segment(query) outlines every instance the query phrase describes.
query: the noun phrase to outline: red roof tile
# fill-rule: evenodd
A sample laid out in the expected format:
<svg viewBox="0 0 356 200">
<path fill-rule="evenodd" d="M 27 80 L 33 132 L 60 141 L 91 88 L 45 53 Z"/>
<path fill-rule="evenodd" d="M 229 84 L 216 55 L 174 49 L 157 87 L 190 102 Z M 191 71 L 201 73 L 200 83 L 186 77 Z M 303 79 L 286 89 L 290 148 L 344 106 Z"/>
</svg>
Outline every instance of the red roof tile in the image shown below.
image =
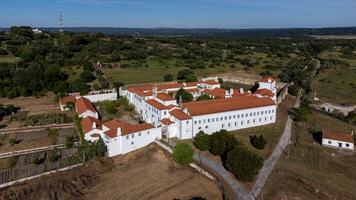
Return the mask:
<svg viewBox="0 0 356 200">
<path fill-rule="evenodd" d="M 167 126 L 173 123 L 175 122 L 173 122 L 169 119 L 168 118 L 164 118 L 160 120 L 162 124 L 167 125 Z"/>
<path fill-rule="evenodd" d="M 266 106 L 275 105 L 275 104 L 271 98 L 259 98 L 252 96 L 241 96 L 237 98 L 216 99 L 203 101 L 184 103 L 183 106 L 188 109 L 188 110 L 191 116 L 195 116 L 209 114 L 224 112 L 258 107 Z"/>
<path fill-rule="evenodd" d="M 164 101 L 171 101 L 176 99 L 174 98 L 170 95 L 165 93 L 158 93 L 156 97 L 161 100 Z"/>
<path fill-rule="evenodd" d="M 88 110 L 93 111 L 91 112 L 96 112 L 95 108 L 94 107 L 91 102 L 87 99 L 83 97 L 80 97 L 80 98 L 76 100 L 75 105 L 76 108 L 79 114 L 81 114 Z"/>
<path fill-rule="evenodd" d="M 164 110 L 168 109 L 168 107 L 164 105 L 153 99 L 150 99 L 146 101 L 148 104 L 159 110 Z"/>
<path fill-rule="evenodd" d="M 113 120 L 103 123 L 103 125 L 111 129 L 103 133 L 112 138 L 117 137 L 117 129 L 120 128 L 121 128 L 121 136 L 122 136 L 133 133 L 149 129 L 153 128 L 155 127 L 151 124 L 144 123 L 142 124 L 132 125 L 128 123 L 116 120 Z"/>
<path fill-rule="evenodd" d="M 273 97 L 275 96 L 273 92 L 270 90 L 263 88 L 265 89 L 260 89 L 255 92 L 254 94 L 258 94 L 262 96 L 266 96 Z"/>
<path fill-rule="evenodd" d="M 191 116 L 190 116 L 182 111 L 183 110 L 177 109 L 172 109 L 174 110 L 170 111 L 170 114 L 176 118 L 177 119 L 182 120 L 186 120 L 191 119 Z"/>
<path fill-rule="evenodd" d="M 270 80 L 271 82 L 275 81 L 275 78 L 271 76 L 266 76 L 264 77 L 259 81 L 262 82 L 268 83 Z"/>
<path fill-rule="evenodd" d="M 209 85 L 216 85 L 220 83 L 214 80 L 207 80 L 205 81 L 201 82 Z"/>
<path fill-rule="evenodd" d="M 61 98 L 60 97 L 59 101 L 61 105 L 66 105 L 66 104 L 71 102 L 74 103 L 75 103 L 76 99 L 74 96 L 66 96 Z"/>
<path fill-rule="evenodd" d="M 98 119 L 91 117 L 87 117 L 83 119 L 82 119 L 80 123 L 81 123 L 82 128 L 85 134 L 86 133 L 92 130 L 93 130 L 93 125 L 94 121 L 96 123 L 96 127 L 97 129 L 101 129 L 101 123 Z"/>
<path fill-rule="evenodd" d="M 327 131 L 323 131 L 322 136 L 324 137 L 322 138 L 335 140 L 342 141 L 352 143 L 354 143 L 353 135 L 345 133 Z"/>
<path fill-rule="evenodd" d="M 211 89 L 206 89 L 202 92 L 206 94 L 214 97 L 225 98 L 225 94 L 226 90 L 221 88 L 217 88 L 210 90 Z"/>
</svg>

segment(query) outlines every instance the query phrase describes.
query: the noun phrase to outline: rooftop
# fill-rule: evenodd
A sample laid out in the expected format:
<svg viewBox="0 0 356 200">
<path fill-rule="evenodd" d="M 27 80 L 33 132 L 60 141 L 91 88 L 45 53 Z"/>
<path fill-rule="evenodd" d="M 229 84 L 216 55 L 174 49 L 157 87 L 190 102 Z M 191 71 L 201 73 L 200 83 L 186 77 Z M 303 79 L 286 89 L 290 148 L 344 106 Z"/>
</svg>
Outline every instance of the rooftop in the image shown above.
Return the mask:
<svg viewBox="0 0 356 200">
<path fill-rule="evenodd" d="M 83 119 L 82 119 L 80 123 L 85 134 L 86 133 L 90 131 L 93 130 L 93 126 L 94 122 L 97 129 L 101 129 L 101 123 L 98 119 L 88 116 L 90 117 L 87 117 Z"/>
<path fill-rule="evenodd" d="M 148 104 L 159 110 L 164 110 L 169 109 L 168 107 L 164 105 L 153 99 L 150 99 L 146 101 Z"/>
<path fill-rule="evenodd" d="M 187 109 L 191 116 L 197 116 L 201 115 L 217 113 L 251 108 L 275 105 L 275 104 L 271 98 L 258 98 L 254 96 L 239 96 L 241 97 L 234 98 L 218 99 L 202 101 L 193 102 L 185 103 L 182 105 Z"/>
<path fill-rule="evenodd" d="M 109 121 L 102 124 L 111 130 L 104 132 L 106 135 L 112 138 L 117 137 L 117 129 L 120 128 L 121 128 L 121 136 L 124 136 L 133 133 L 149 129 L 153 128 L 155 127 L 151 124 L 146 123 L 134 125 L 132 125 L 128 123 L 117 120 L 113 120 Z"/>
<path fill-rule="evenodd" d="M 354 140 L 353 135 L 346 133 L 342 133 L 334 131 L 323 131 L 322 136 L 323 138 L 328 139 L 336 140 L 341 141 L 352 143 L 354 143 Z"/>
<path fill-rule="evenodd" d="M 176 119 L 181 120 L 186 120 L 191 119 L 191 116 L 190 116 L 182 111 L 183 110 L 178 109 L 174 109 L 170 111 L 170 114 L 176 118 Z"/>
<path fill-rule="evenodd" d="M 95 108 L 94 107 L 91 102 L 87 99 L 83 97 L 80 97 L 80 98 L 76 100 L 75 105 L 76 108 L 79 114 L 81 114 L 88 110 L 93 111 L 91 112 L 96 112 Z"/>
</svg>

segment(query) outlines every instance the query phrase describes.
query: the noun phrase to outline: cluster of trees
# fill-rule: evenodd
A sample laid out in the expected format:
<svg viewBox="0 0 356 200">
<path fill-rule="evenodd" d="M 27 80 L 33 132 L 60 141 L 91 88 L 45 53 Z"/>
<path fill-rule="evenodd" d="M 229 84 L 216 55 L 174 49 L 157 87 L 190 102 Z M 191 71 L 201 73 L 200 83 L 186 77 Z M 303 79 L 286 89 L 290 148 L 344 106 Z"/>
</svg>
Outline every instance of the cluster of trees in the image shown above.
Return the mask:
<svg viewBox="0 0 356 200">
<path fill-rule="evenodd" d="M 305 122 L 309 119 L 308 118 L 312 112 L 312 108 L 308 99 L 304 97 L 304 98 L 301 99 L 299 108 L 292 108 L 291 113 L 292 116 L 294 121 L 297 122 Z"/>
<path fill-rule="evenodd" d="M 213 154 L 220 156 L 226 169 L 235 174 L 236 177 L 242 181 L 252 181 L 255 175 L 258 174 L 259 169 L 263 166 L 263 159 L 256 154 L 250 151 L 241 143 L 236 140 L 234 136 L 230 134 L 225 130 L 221 130 L 210 135 L 205 134 L 202 130 L 196 136 L 193 143 L 195 147 L 202 151 L 208 151 Z"/>
<path fill-rule="evenodd" d="M 1 121 L 3 117 L 17 112 L 19 108 L 12 105 L 6 105 L 0 104 L 0 121 Z"/>
<path fill-rule="evenodd" d="M 180 88 L 177 92 L 175 96 L 175 97 L 178 103 L 179 99 L 182 99 L 183 102 L 189 102 L 193 101 L 193 95 L 182 88 Z"/>
</svg>

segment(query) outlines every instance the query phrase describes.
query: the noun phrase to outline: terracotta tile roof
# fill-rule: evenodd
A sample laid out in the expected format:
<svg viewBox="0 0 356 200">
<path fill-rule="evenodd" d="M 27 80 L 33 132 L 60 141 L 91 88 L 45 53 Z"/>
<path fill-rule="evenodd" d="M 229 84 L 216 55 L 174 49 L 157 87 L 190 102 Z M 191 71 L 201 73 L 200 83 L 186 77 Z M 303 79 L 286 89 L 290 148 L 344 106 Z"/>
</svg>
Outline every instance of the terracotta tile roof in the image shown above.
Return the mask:
<svg viewBox="0 0 356 200">
<path fill-rule="evenodd" d="M 323 131 L 322 136 L 323 138 L 328 139 L 336 140 L 341 141 L 352 143 L 354 143 L 353 135 L 345 133 L 327 131 Z"/>
<path fill-rule="evenodd" d="M 146 101 L 148 104 L 159 110 L 164 110 L 168 109 L 168 107 L 164 105 L 153 99 L 150 99 Z"/>
<path fill-rule="evenodd" d="M 157 90 L 161 91 L 160 90 L 168 89 L 172 89 L 176 88 L 178 89 L 184 86 L 183 83 L 165 83 L 163 84 L 158 84 L 157 86 Z"/>
<path fill-rule="evenodd" d="M 144 123 L 142 124 L 132 125 L 128 123 L 116 120 L 112 120 L 104 123 L 102 124 L 110 129 L 111 130 L 109 130 L 103 133 L 112 138 L 117 137 L 117 129 L 120 128 L 121 128 L 121 136 L 124 136 L 133 133 L 149 129 L 153 128 L 155 127 L 151 124 Z"/>
<path fill-rule="evenodd" d="M 214 80 L 207 80 L 205 81 L 201 82 L 209 85 L 216 85 L 220 83 Z"/>
<path fill-rule="evenodd" d="M 272 82 L 276 80 L 274 77 L 270 76 L 266 76 L 264 77 L 259 81 L 262 82 L 268 83 L 270 80 Z"/>
<path fill-rule="evenodd" d="M 161 100 L 164 101 L 171 101 L 176 99 L 171 96 L 171 95 L 164 93 L 157 93 L 157 96 L 156 97 Z"/>
<path fill-rule="evenodd" d="M 169 119 L 168 118 L 164 118 L 160 120 L 162 124 L 167 125 L 167 126 L 173 123 L 175 122 L 173 122 Z"/>
<path fill-rule="evenodd" d="M 81 114 L 88 110 L 93 111 L 91 112 L 96 112 L 95 108 L 94 107 L 91 102 L 87 99 L 83 97 L 80 97 L 80 98 L 76 100 L 75 105 L 76 108 L 79 114 Z"/>
<path fill-rule="evenodd" d="M 273 92 L 270 90 L 263 88 L 265 89 L 259 89 L 253 94 L 258 94 L 262 96 L 266 96 L 273 97 L 275 96 Z"/>
<path fill-rule="evenodd" d="M 210 90 L 211 89 L 206 89 L 202 92 L 206 94 L 214 97 L 225 98 L 225 94 L 226 90 L 221 88 L 217 88 Z"/>
<path fill-rule="evenodd" d="M 186 83 L 186 87 L 191 87 L 196 86 L 200 84 L 200 82 L 186 82 L 185 85 Z"/>
<path fill-rule="evenodd" d="M 147 84 L 136 85 L 126 86 L 126 89 L 129 90 L 134 90 L 145 91 L 152 90 L 153 86 L 153 84 L 151 83 Z"/>
<path fill-rule="evenodd" d="M 176 118 L 180 120 L 186 120 L 191 119 L 191 116 L 190 116 L 182 111 L 183 110 L 177 109 L 173 109 L 171 112 L 170 110 L 170 114 Z"/>
<path fill-rule="evenodd" d="M 249 96 L 252 94 L 247 91 L 244 91 L 244 93 L 240 93 L 240 90 L 238 89 L 234 89 L 233 96 L 234 98 L 244 96 Z"/>
<path fill-rule="evenodd" d="M 178 106 L 174 105 L 171 104 L 167 106 L 166 105 L 167 109 L 171 109 L 176 107 Z"/>
<path fill-rule="evenodd" d="M 100 121 L 98 119 L 91 117 L 87 117 L 83 119 L 82 119 L 80 123 L 85 134 L 86 133 L 92 130 L 93 130 L 93 125 L 94 121 L 96 123 L 96 127 L 97 129 L 101 129 L 101 125 L 102 125 Z"/>
<path fill-rule="evenodd" d="M 59 101 L 61 105 L 65 105 L 70 102 L 75 103 L 76 99 L 74 96 L 66 96 L 61 98 L 60 97 Z"/>
<path fill-rule="evenodd" d="M 209 114 L 238 110 L 266 106 L 275 105 L 275 104 L 271 98 L 259 98 L 252 96 L 241 96 L 237 98 L 218 99 L 202 101 L 185 103 L 183 104 L 184 108 L 187 108 L 191 116 L 195 116 Z"/>
<path fill-rule="evenodd" d="M 186 92 L 191 93 L 195 93 L 199 92 L 199 89 L 197 88 L 194 88 L 190 89 L 185 89 Z"/>
</svg>

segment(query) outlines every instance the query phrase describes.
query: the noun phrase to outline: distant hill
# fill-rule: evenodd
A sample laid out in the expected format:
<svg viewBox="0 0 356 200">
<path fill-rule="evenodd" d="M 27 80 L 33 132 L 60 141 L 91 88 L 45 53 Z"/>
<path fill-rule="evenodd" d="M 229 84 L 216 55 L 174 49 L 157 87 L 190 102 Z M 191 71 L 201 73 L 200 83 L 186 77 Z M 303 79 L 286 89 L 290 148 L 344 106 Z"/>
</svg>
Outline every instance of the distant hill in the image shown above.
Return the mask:
<svg viewBox="0 0 356 200">
<path fill-rule="evenodd" d="M 187 28 L 127 28 L 105 27 L 66 27 L 64 31 L 79 32 L 97 33 L 112 34 L 127 35 L 146 36 L 169 36 L 173 37 L 188 36 L 199 36 L 222 37 L 290 37 L 299 37 L 315 35 L 356 35 L 356 27 L 345 27 L 323 28 L 296 28 L 274 29 L 219 29 L 209 28 L 205 29 L 195 28 L 191 29 Z M 48 27 L 40 27 L 39 29 L 47 31 L 58 31 L 58 28 Z M 0 28 L 0 31 L 7 31 L 9 28 Z"/>
</svg>

